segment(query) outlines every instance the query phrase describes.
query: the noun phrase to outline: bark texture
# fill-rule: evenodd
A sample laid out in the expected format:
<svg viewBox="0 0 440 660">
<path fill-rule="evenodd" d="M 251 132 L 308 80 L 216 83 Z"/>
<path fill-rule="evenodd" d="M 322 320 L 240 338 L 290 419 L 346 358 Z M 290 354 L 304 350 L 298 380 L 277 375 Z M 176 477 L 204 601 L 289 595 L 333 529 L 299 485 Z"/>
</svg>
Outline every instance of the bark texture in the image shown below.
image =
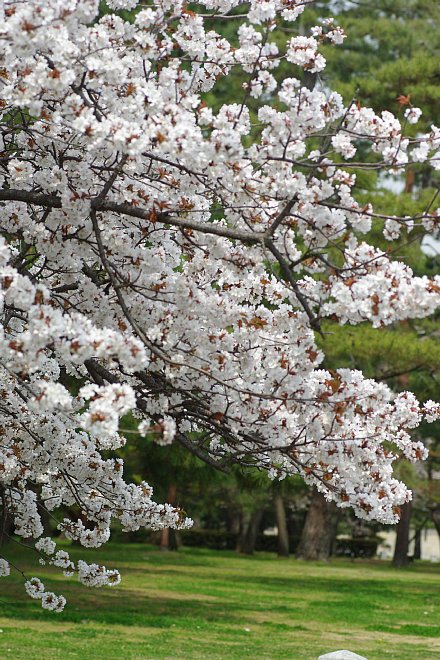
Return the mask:
<svg viewBox="0 0 440 660">
<path fill-rule="evenodd" d="M 326 501 L 323 495 L 314 489 L 312 495 L 310 506 L 307 513 L 306 518 L 297 552 L 298 559 L 328 561 L 333 553 L 340 513 L 340 511 L 335 503 Z"/>
<path fill-rule="evenodd" d="M 160 547 L 161 551 L 178 550 L 178 545 L 176 531 L 169 528 L 165 528 L 161 530 Z M 168 491 L 167 498 L 167 502 L 172 505 L 175 505 L 177 497 L 177 488 L 176 484 L 170 484 Z"/>
<path fill-rule="evenodd" d="M 422 529 L 417 529 L 415 533 L 414 542 L 414 559 L 416 560 L 420 560 L 421 558 L 421 541 Z"/>
<path fill-rule="evenodd" d="M 431 517 L 438 534 L 439 534 L 440 537 L 440 506 L 431 510 Z"/>
<path fill-rule="evenodd" d="M 263 514 L 263 508 L 258 508 L 252 512 L 245 528 L 238 543 L 238 551 L 244 554 L 253 554 Z"/>
<path fill-rule="evenodd" d="M 11 517 L 9 514 L 6 504 L 3 486 L 0 485 L 0 547 L 4 545 L 8 541 L 10 536 L 13 532 L 13 522 Z"/>
<path fill-rule="evenodd" d="M 401 508 L 401 516 L 396 529 L 396 542 L 392 564 L 396 567 L 402 567 L 406 566 L 410 563 L 410 559 L 408 555 L 409 543 L 410 524 L 412 508 L 412 503 L 411 501 L 404 504 Z"/>
<path fill-rule="evenodd" d="M 276 520 L 278 531 L 278 556 L 289 557 L 289 540 L 284 500 L 281 494 L 275 491 L 274 496 L 274 504 Z"/>
</svg>

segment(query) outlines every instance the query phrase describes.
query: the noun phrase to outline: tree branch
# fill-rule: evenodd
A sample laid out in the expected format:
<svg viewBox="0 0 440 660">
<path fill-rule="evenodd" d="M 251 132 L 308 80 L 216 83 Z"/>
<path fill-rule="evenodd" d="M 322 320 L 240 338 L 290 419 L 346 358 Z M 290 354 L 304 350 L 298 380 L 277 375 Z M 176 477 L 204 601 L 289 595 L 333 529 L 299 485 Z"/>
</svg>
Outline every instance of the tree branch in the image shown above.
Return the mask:
<svg viewBox="0 0 440 660">
<path fill-rule="evenodd" d="M 265 233 L 236 230 L 211 223 L 201 223 L 190 220 L 172 216 L 168 214 L 158 214 L 154 221 L 163 224 L 208 234 L 241 241 L 246 244 L 256 244 L 264 242 L 266 237 Z M 62 209 L 62 203 L 59 197 L 32 191 L 14 189 L 2 190 L 0 192 L 0 201 L 16 201 L 45 207 Z M 149 210 L 141 209 L 129 204 L 120 204 L 115 202 L 103 200 L 99 196 L 90 202 L 91 209 L 97 212 L 110 212 L 146 220 L 151 222 L 151 214 Z"/>
</svg>

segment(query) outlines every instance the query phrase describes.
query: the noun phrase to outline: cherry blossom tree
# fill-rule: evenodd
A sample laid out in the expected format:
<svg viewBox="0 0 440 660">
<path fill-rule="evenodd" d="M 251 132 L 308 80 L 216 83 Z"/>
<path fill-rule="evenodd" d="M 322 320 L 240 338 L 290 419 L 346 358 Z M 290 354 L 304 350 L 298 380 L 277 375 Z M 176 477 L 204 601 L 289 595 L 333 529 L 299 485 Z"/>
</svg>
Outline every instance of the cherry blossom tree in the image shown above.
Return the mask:
<svg viewBox="0 0 440 660">
<path fill-rule="evenodd" d="M 428 161 L 439 168 L 440 131 L 437 127 L 414 139 L 405 138 L 405 124 L 416 123 L 422 112 L 408 103 L 403 126 L 389 111 L 377 114 L 357 100 L 347 106 L 318 79 L 325 66 L 320 43 L 340 44 L 346 35 L 328 18 L 306 36 L 295 33 L 295 22 L 310 0 L 206 0 L 189 10 L 182 0 L 106 0 L 111 13 L 99 17 L 99 0 L 5 0 L 0 23 L 0 285 L 2 323 L 0 338 L 0 478 L 3 515 L 11 515 L 17 535 L 34 538 L 43 559 L 90 586 L 118 583 L 118 571 L 74 561 L 43 533 L 39 505 L 50 511 L 76 505 L 82 518 L 62 520 L 58 529 L 85 546 L 97 547 L 109 539 L 111 521 L 119 520 L 124 529 L 186 527 L 192 523 L 181 510 L 154 502 L 150 485 L 125 483 L 121 459 L 108 457 L 126 442 L 120 430 L 120 417 L 131 413 L 141 435 L 152 435 L 161 446 L 176 442 L 220 470 L 233 462 L 266 470 L 274 480 L 297 472 L 329 499 L 367 519 L 396 523 L 400 508 L 412 495 L 393 475 L 392 463 L 400 455 L 416 461 L 426 456 L 425 446 L 411 438 L 412 429 L 439 416 L 439 406 L 432 401 L 421 406 L 409 391 L 395 396 L 389 388 L 349 369 L 325 370 L 315 339 L 325 318 L 344 324 L 370 323 L 375 327 L 432 314 L 440 303 L 440 278 L 415 277 L 409 267 L 364 240 L 374 220 L 384 220 L 384 234 L 390 242 L 419 224 L 430 230 L 439 220 L 434 201 L 414 218 L 383 217 L 355 200 L 356 171 L 363 167 L 400 171 L 409 163 Z M 219 80 L 238 70 L 247 78 L 233 102 L 214 113 L 206 102 Z M 37 577 L 26 580 L 26 591 L 48 609 L 62 611 L 66 600 L 46 590 Z M 294 74 L 302 66 L 316 82 L 304 88 Z M 222 37 L 222 25 L 237 22 L 237 41 Z M 280 79 L 276 70 L 284 60 L 291 64 L 292 77 Z M 0 562 L 0 575 L 8 575 L 11 566 L 5 557 Z M 69 377 L 81 384 L 76 395 L 68 385 Z M 119 11 L 134 10 L 130 22 Z"/>
</svg>

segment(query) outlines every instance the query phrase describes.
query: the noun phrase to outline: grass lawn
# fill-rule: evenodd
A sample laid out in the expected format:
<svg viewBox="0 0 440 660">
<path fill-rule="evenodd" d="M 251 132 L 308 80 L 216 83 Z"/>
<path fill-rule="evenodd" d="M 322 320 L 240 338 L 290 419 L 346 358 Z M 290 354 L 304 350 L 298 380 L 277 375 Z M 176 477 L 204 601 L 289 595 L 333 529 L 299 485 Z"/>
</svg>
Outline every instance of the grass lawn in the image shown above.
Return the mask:
<svg viewBox="0 0 440 660">
<path fill-rule="evenodd" d="M 122 569 L 122 584 L 115 588 L 89 589 L 61 575 L 57 569 L 35 566 L 30 551 L 10 545 L 5 552 L 21 567 L 44 580 L 46 588 L 65 595 L 69 602 L 63 614 L 56 614 L 45 611 L 25 595 L 20 574 L 1 579 L 0 612 L 0 658 L 23 660 L 79 658 L 83 660 L 178 658 L 267 659 L 314 660 L 322 653 L 344 648 L 357 652 L 371 660 L 432 660 L 440 656 L 440 566 L 420 563 L 404 570 L 396 570 L 381 562 L 336 560 L 329 564 L 300 562 L 293 559 L 284 560 L 265 553 L 246 558 L 229 552 L 188 549 L 173 553 L 162 553 L 151 546 L 138 544 L 110 544 L 100 551 L 71 550 L 72 558 L 83 556 L 88 562 L 97 561 Z"/>
</svg>

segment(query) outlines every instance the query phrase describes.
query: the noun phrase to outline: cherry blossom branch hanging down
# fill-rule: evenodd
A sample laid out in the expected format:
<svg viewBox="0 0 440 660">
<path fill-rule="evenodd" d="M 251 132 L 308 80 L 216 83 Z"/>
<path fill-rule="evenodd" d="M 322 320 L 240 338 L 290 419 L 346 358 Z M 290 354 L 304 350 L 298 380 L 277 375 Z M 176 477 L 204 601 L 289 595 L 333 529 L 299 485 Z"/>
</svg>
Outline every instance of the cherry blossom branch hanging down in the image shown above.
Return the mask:
<svg viewBox="0 0 440 660">
<path fill-rule="evenodd" d="M 153 502 L 150 485 L 125 483 L 121 458 L 109 455 L 125 443 L 119 419 L 130 412 L 141 434 L 163 445 L 177 442 L 203 460 L 224 470 L 232 462 L 267 470 L 274 479 L 297 473 L 332 500 L 365 518 L 394 523 L 411 492 L 393 476 L 392 463 L 400 454 L 412 460 L 424 459 L 427 450 L 411 434 L 424 418 L 431 421 L 440 415 L 434 401 L 421 406 L 410 392 L 395 395 L 388 387 L 347 368 L 332 372 L 322 368 L 323 354 L 315 340 L 324 319 L 353 324 L 369 321 L 375 327 L 432 314 L 440 303 L 440 278 L 415 277 L 409 268 L 366 241 L 373 222 L 383 221 L 385 239 L 392 241 L 418 227 L 431 231 L 440 221 L 434 200 L 413 218 L 389 217 L 356 200 L 356 169 L 383 168 L 397 173 L 414 162 L 440 167 L 440 128 L 413 139 L 405 137 L 405 126 L 418 122 L 419 108 L 406 108 L 403 125 L 389 111 L 378 114 L 356 101 L 345 107 L 341 97 L 318 83 L 326 62 L 319 48 L 324 41 L 339 45 L 346 36 L 333 20 L 325 20 L 307 35 L 292 36 L 296 20 L 310 2 L 293 0 L 207 0 L 188 9 L 182 0 L 106 0 L 110 13 L 100 17 L 98 0 L 6 0 L 0 27 L 0 294 L 2 325 L 0 335 L 0 480 L 3 516 L 12 516 L 16 534 L 37 539 L 36 547 L 46 560 L 90 586 L 118 583 L 118 572 L 72 560 L 43 534 L 40 509 L 78 508 L 78 520 L 64 519 L 60 526 L 66 536 L 91 547 L 105 543 L 116 518 L 126 530 L 187 526 L 192 523 L 178 508 Z M 217 83 L 238 71 L 246 75 L 235 102 L 214 110 L 209 104 Z M 26 591 L 48 609 L 62 611 L 65 602 L 34 578 L 26 580 Z M 238 40 L 232 43 L 220 32 L 235 20 Z M 0 575 L 9 575 L 9 563 L 0 559 Z M 66 386 L 68 377 L 79 385 L 78 395 Z M 132 9 L 132 21 L 122 19 L 119 10 Z M 280 64 L 288 63 L 292 77 L 282 76 Z"/>
</svg>

